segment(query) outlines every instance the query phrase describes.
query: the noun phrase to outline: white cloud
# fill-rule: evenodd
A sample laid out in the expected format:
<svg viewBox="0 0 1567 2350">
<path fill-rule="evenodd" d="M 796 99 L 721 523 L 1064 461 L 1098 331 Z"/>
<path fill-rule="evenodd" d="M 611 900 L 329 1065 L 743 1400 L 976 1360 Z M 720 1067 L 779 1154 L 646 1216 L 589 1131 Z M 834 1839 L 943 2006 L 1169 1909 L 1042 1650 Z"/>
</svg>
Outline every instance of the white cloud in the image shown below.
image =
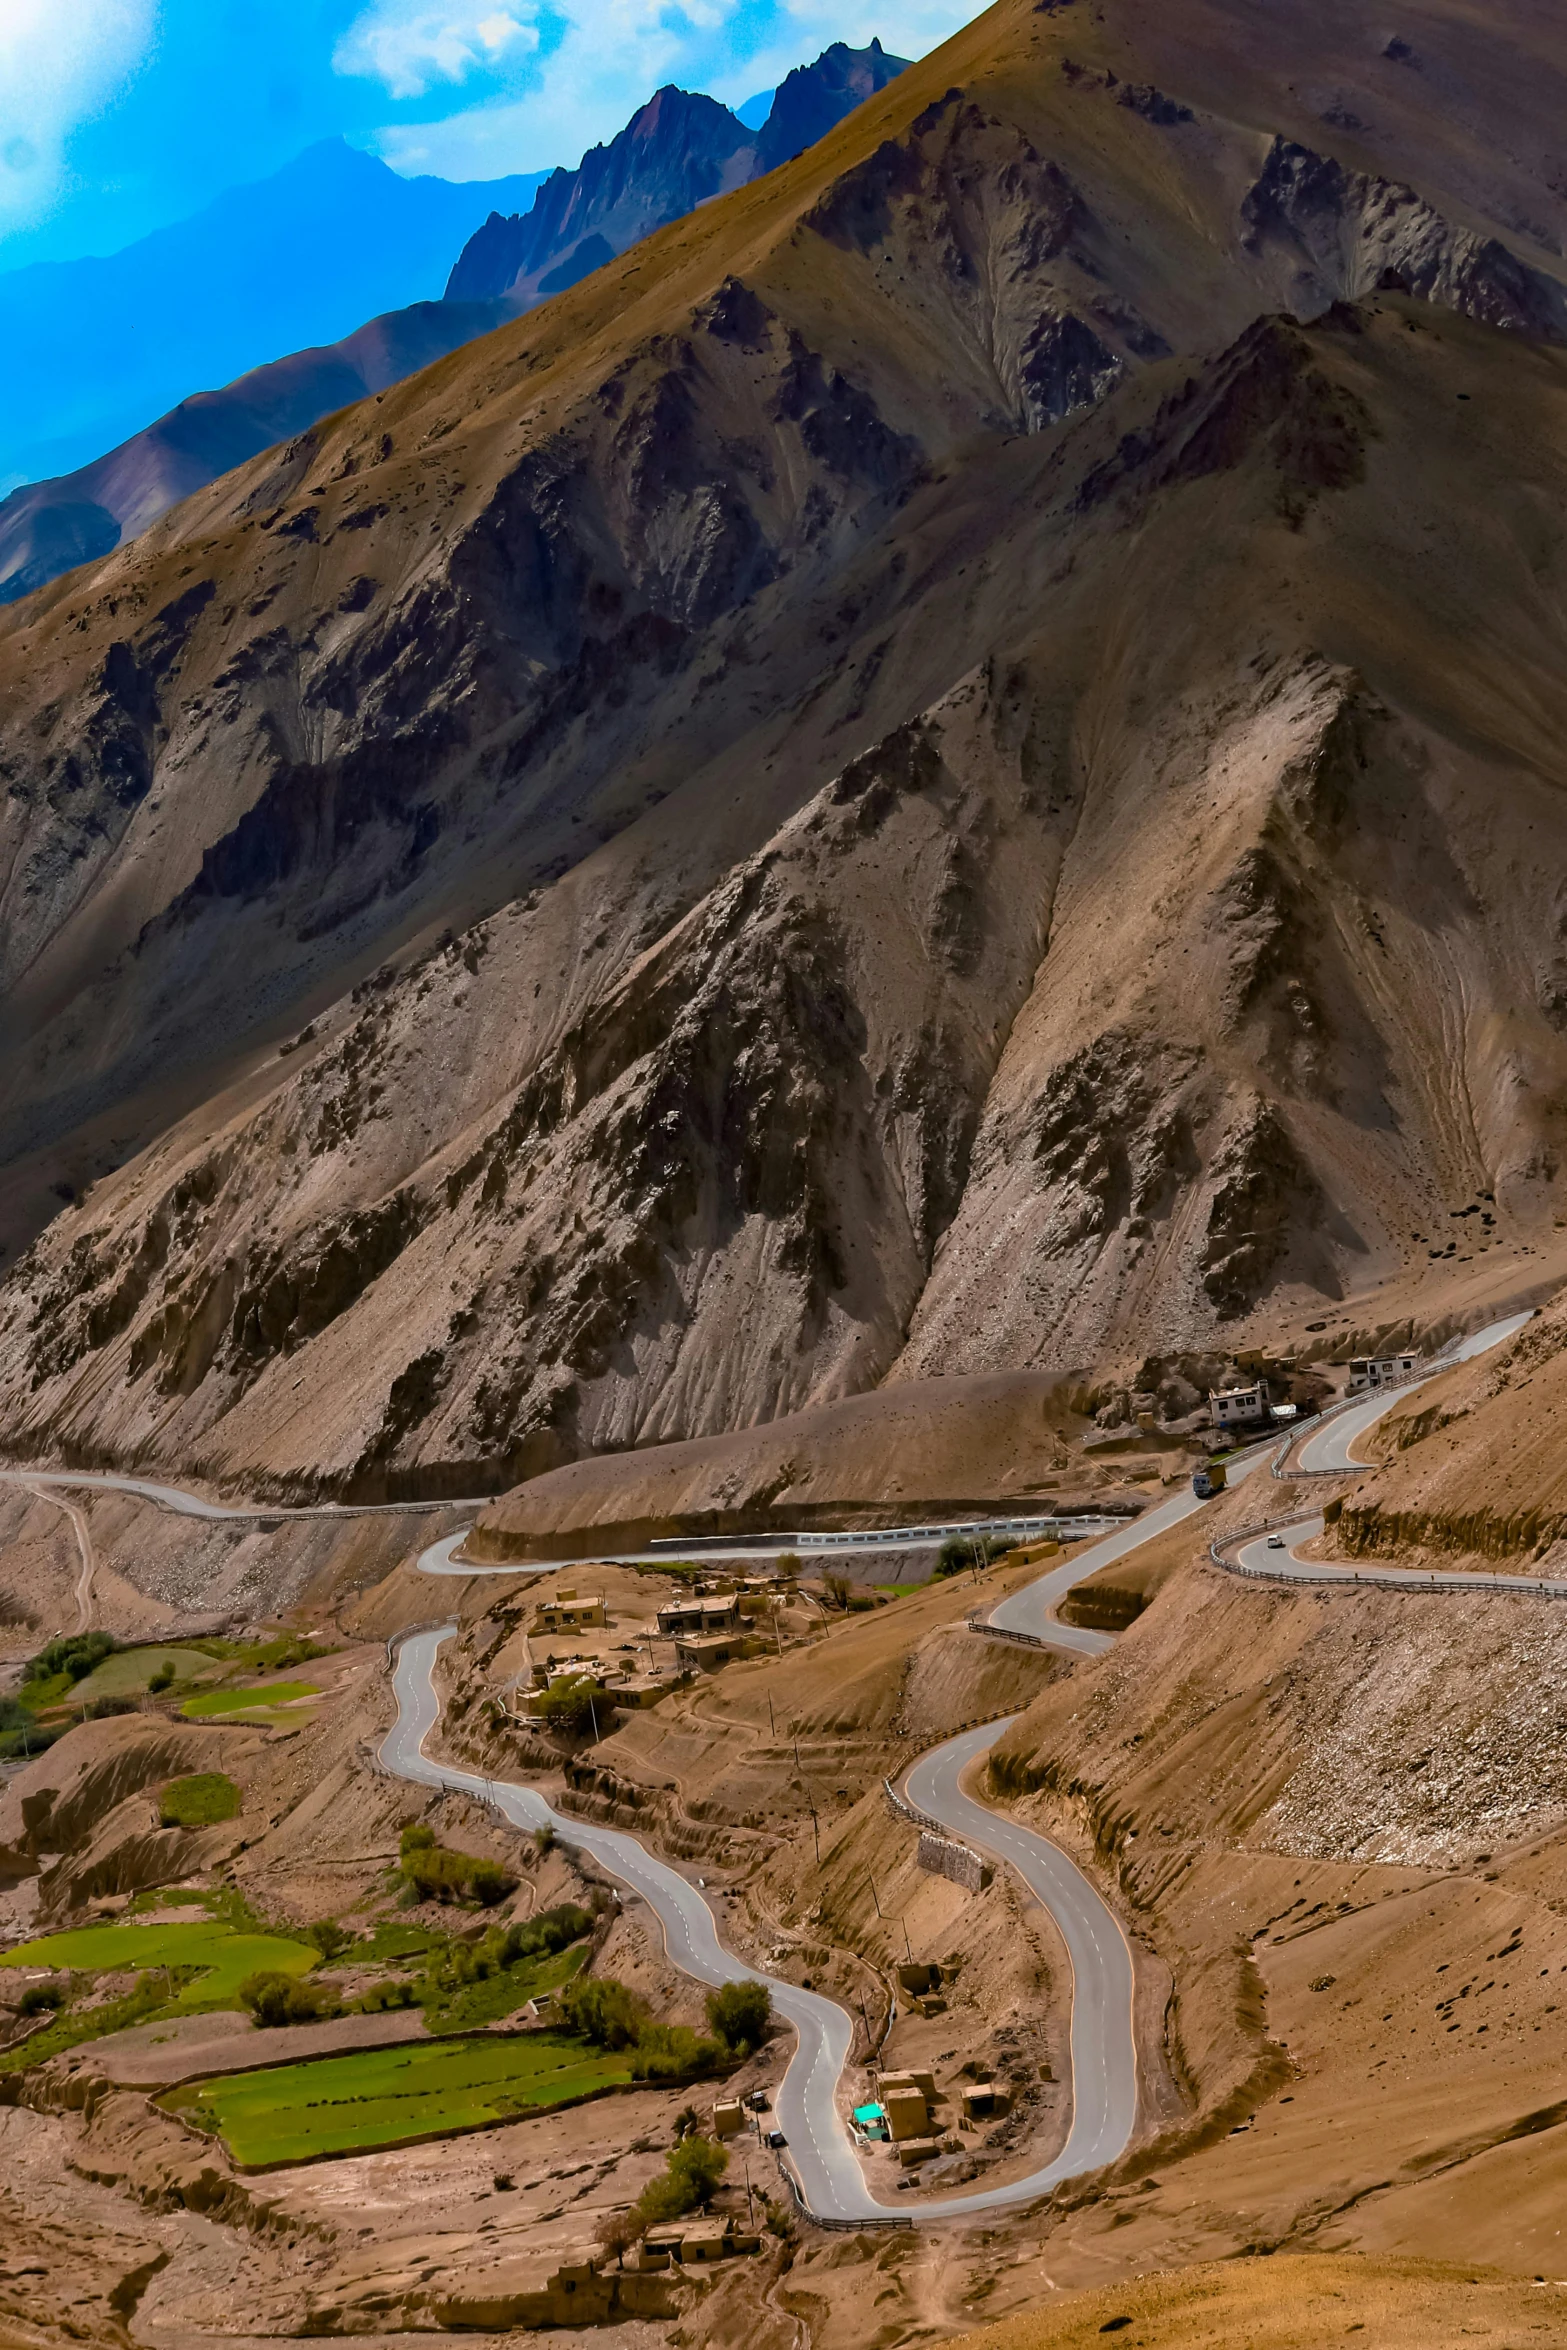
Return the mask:
<svg viewBox="0 0 1567 2350">
<path fill-rule="evenodd" d="M 73 0 L 64 8 L 55 0 L 0 0 L 0 234 L 42 217 L 54 202 L 62 182 L 66 143 L 72 130 L 99 110 L 146 55 L 156 26 L 157 0 Z"/>
<path fill-rule="evenodd" d="M 921 57 L 974 16 L 974 0 L 901 0 L 894 10 L 883 0 L 776 0 L 759 10 L 755 0 L 550 0 L 549 20 L 565 27 L 557 43 L 528 60 L 518 88 L 487 104 L 463 110 L 440 122 L 388 126 L 376 136 L 375 150 L 396 169 L 467 180 L 576 162 L 589 146 L 610 140 L 661 84 L 673 81 L 737 104 L 839 38 L 862 47 L 878 34 L 886 47 L 906 56 Z M 415 21 L 395 0 L 380 0 L 373 18 L 387 26 Z M 745 37 L 761 18 L 767 27 L 765 46 Z"/>
<path fill-rule="evenodd" d="M 418 98 L 437 82 L 460 83 L 475 71 L 508 67 L 537 50 L 539 36 L 530 9 L 463 7 L 410 8 L 396 0 L 380 0 L 353 22 L 338 44 L 333 61 L 336 71 L 376 79 L 394 99 Z"/>
</svg>

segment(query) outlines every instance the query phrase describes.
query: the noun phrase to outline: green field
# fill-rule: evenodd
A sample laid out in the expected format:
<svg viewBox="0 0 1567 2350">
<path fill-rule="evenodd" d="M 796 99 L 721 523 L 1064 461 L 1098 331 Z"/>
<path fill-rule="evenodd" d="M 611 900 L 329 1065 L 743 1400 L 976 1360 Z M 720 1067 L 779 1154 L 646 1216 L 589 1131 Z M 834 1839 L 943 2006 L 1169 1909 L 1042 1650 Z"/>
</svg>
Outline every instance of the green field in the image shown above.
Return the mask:
<svg viewBox="0 0 1567 2350">
<path fill-rule="evenodd" d="M 208 1654 L 190 1647 L 148 1646 L 121 1650 L 104 1659 L 87 1677 L 73 1685 L 71 1693 L 76 1701 L 91 1702 L 104 1697 L 138 1695 L 145 1691 L 150 1680 L 166 1666 L 172 1669 L 175 1681 L 187 1683 L 199 1676 L 221 1672 L 221 1663 Z"/>
<path fill-rule="evenodd" d="M 319 1954 L 312 1946 L 277 1935 L 239 1931 L 219 1919 L 209 1919 L 165 1926 L 118 1924 L 82 1928 L 26 1943 L 0 1956 L 0 1967 L 41 1966 L 92 1973 L 195 1966 L 203 1970 L 171 2003 L 176 2010 L 199 2010 L 233 2004 L 239 1983 L 252 1973 L 271 1970 L 301 1976 L 317 1963 Z"/>
<path fill-rule="evenodd" d="M 163 1825 L 190 1828 L 222 1823 L 237 1816 L 242 1808 L 242 1792 L 236 1784 L 223 1773 L 197 1773 L 170 1782 L 163 1788 L 160 1798 L 160 1817 Z"/>
<path fill-rule="evenodd" d="M 170 2092 L 163 2103 L 204 2129 L 219 2132 L 237 2162 L 253 2167 L 384 2147 L 434 2134 L 455 2133 L 555 2106 L 631 2078 L 627 2053 L 605 2054 L 563 2034 L 541 2032 L 417 2043 L 208 2080 Z"/>
<path fill-rule="evenodd" d="M 181 1709 L 184 1717 L 196 1720 L 278 1707 L 319 1694 L 318 1686 L 300 1681 L 284 1681 L 271 1684 L 216 1690 L 187 1699 Z"/>
</svg>

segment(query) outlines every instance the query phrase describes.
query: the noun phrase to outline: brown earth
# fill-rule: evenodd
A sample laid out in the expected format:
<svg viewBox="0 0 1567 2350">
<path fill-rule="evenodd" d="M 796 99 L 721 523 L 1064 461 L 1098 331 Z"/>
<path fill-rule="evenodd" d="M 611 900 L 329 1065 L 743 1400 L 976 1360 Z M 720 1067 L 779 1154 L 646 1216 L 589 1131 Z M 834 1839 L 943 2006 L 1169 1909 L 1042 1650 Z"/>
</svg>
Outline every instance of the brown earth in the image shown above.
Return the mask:
<svg viewBox="0 0 1567 2350">
<path fill-rule="evenodd" d="M 1285 2258 L 1266 2264 L 1213 2265 L 1068 2297 L 1036 2313 L 959 2338 L 964 2350 L 1088 2350 L 1113 2329 L 1130 2346 L 1158 2344 L 1161 2350 L 1227 2350 L 1243 2341 L 1250 2350 L 1326 2350 L 1362 2332 L 1387 2350 L 1456 2350 L 1467 2340 L 1524 2337 L 1546 2345 L 1567 2338 L 1567 2319 L 1554 2281 L 1545 2291 L 1495 2273 L 1433 2263 L 1318 2256 Z"/>
</svg>

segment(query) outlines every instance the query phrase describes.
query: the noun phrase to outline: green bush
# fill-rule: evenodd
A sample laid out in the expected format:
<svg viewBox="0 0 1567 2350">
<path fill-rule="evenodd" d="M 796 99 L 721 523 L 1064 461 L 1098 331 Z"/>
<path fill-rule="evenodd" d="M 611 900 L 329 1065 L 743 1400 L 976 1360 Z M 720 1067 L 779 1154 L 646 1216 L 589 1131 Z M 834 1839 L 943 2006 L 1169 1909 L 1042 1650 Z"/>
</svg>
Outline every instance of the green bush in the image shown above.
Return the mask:
<svg viewBox="0 0 1567 2350">
<path fill-rule="evenodd" d="M 565 1675 L 534 1697 L 532 1707 L 535 1718 L 543 1720 L 548 1727 L 574 1733 L 593 1728 L 596 1702 L 602 1695 L 597 1681 L 591 1675 Z"/>
<path fill-rule="evenodd" d="M 612 1978 L 578 1978 L 566 1986 L 560 1995 L 560 2010 L 565 2027 L 605 2050 L 619 2050 L 635 2044 L 648 2020 L 645 2005 L 626 1985 Z"/>
<path fill-rule="evenodd" d="M 456 1899 L 472 1899 L 484 1906 L 493 1906 L 515 1888 L 518 1879 L 493 1860 L 441 1847 L 434 1833 L 425 1823 L 413 1822 L 404 1827 L 400 1841 L 401 1867 L 405 1881 L 417 1899 L 450 1902 Z"/>
<path fill-rule="evenodd" d="M 689 2027 L 645 2021 L 636 2034 L 631 2057 L 632 2078 L 646 2080 L 686 2080 L 721 2069 L 725 2060 L 725 2051 L 715 2039 L 699 2035 Z"/>
<path fill-rule="evenodd" d="M 63 1673 L 73 1682 L 86 1678 L 119 1644 L 111 1634 L 102 1630 L 54 1638 L 23 1667 L 23 1684 L 48 1681 Z"/>
<path fill-rule="evenodd" d="M 242 1805 L 241 1789 L 223 1773 L 199 1773 L 167 1783 L 160 1797 L 160 1822 L 165 1827 L 195 1828 L 224 1822 L 238 1815 Z"/>
<path fill-rule="evenodd" d="M 306 1930 L 305 1937 L 321 1954 L 324 1959 L 330 1960 L 355 1943 L 358 1937 L 331 1918 L 314 1921 Z"/>
<path fill-rule="evenodd" d="M 175 1678 L 175 1671 L 172 1662 L 166 1661 L 148 1678 L 147 1689 L 149 1694 L 160 1694 L 172 1686 Z"/>
<path fill-rule="evenodd" d="M 262 1971 L 245 1978 L 238 1986 L 237 1997 L 260 2027 L 271 2028 L 310 2022 L 342 2013 L 340 2003 L 332 1991 L 281 1972 Z"/>
<path fill-rule="evenodd" d="M 766 2040 L 772 2018 L 772 1999 L 767 1984 L 754 1981 L 731 1982 L 706 1995 L 706 2012 L 713 2031 L 726 2050 L 736 2057 L 748 2056 Z"/>
<path fill-rule="evenodd" d="M 632 2210 L 637 2232 L 679 2217 L 695 2208 L 706 2209 L 727 2169 L 729 2158 L 725 2149 L 714 2141 L 698 2135 L 684 2137 L 666 2156 L 666 2172 L 647 2183 Z"/>
<path fill-rule="evenodd" d="M 947 1578 L 964 1573 L 976 1564 L 986 1566 L 1015 1547 L 1011 1539 L 998 1536 L 987 1536 L 982 1538 L 950 1537 L 941 1547 L 934 1572 L 938 1578 Z"/>
<path fill-rule="evenodd" d="M 57 1984 L 41 1983 L 30 1986 L 23 1994 L 19 2004 L 19 2013 L 26 2018 L 47 2011 L 56 2011 L 66 2004 L 66 1994 Z"/>
</svg>

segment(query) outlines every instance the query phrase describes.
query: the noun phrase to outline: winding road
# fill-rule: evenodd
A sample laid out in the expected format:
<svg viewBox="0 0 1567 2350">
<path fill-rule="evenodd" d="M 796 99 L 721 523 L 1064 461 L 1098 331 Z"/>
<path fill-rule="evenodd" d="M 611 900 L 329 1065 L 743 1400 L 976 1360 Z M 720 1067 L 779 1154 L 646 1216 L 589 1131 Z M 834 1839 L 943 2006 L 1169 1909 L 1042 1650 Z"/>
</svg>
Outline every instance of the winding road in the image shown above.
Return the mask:
<svg viewBox="0 0 1567 2350">
<path fill-rule="evenodd" d="M 1135 2128 L 1138 2095 L 1131 1952 L 1119 1922 L 1092 1883 L 1056 1845 L 968 1795 L 961 1782 L 1015 1719 L 978 1726 L 919 1758 L 906 1776 L 910 1802 L 967 1843 L 1015 1872 L 1048 1910 L 1065 1942 L 1072 1968 L 1072 2115 L 1067 2141 L 1052 2161 L 1005 2185 L 898 2208 L 873 2197 L 836 2098 L 853 2039 L 852 2019 L 833 2001 L 744 1964 L 723 1947 L 714 1911 L 702 1891 L 626 1833 L 556 1812 L 535 1789 L 437 1763 L 424 1749 L 441 1711 L 433 1680 L 437 1651 L 457 1627 L 448 1625 L 406 1635 L 394 1662 L 398 1715 L 380 1750 L 385 1767 L 415 1784 L 452 1789 L 490 1802 L 519 1829 L 550 1828 L 646 1900 L 660 1921 L 671 1962 L 709 1986 L 741 1978 L 763 1981 L 798 2042 L 774 2101 L 802 2199 L 814 2217 L 850 2223 L 956 2218 L 1030 2202 L 1064 2180 L 1106 2167 L 1123 2153 Z M 1056 1622 L 1051 1610 L 1075 1585 L 1180 1523 L 1206 1505 L 1185 1491 L 1087 1547 L 995 1606 L 987 1628 L 1092 1657 L 1113 1644 L 1107 1635 Z M 1566 1596 L 1567 1586 L 1512 1576 L 1411 1576 L 1392 1570 L 1367 1572 L 1300 1558 L 1297 1547 L 1321 1529 L 1320 1516 L 1290 1525 L 1279 1549 L 1262 1537 L 1242 1544 L 1236 1562 L 1242 1572 L 1271 1578 Z M 370 1511 L 226 1507 L 157 1482 L 100 1472 L 0 1471 L 0 1480 L 33 1486 L 101 1487 L 133 1493 L 183 1515 L 211 1519 L 348 1516 Z M 1299 1445 L 1298 1467 L 1304 1474 L 1345 1474 L 1365 1465 L 1353 1457 L 1354 1440 L 1420 1382 L 1411 1382 L 1330 1416 Z M 430 1544 L 416 1563 L 433 1577 L 520 1572 L 516 1564 L 474 1568 L 453 1560 L 467 1528 Z M 1521 1314 L 1477 1332 L 1436 1366 L 1469 1359 L 1512 1336 L 1529 1317 Z M 1263 1465 L 1272 1448 L 1265 1444 L 1230 1462 L 1232 1487 Z"/>
</svg>

